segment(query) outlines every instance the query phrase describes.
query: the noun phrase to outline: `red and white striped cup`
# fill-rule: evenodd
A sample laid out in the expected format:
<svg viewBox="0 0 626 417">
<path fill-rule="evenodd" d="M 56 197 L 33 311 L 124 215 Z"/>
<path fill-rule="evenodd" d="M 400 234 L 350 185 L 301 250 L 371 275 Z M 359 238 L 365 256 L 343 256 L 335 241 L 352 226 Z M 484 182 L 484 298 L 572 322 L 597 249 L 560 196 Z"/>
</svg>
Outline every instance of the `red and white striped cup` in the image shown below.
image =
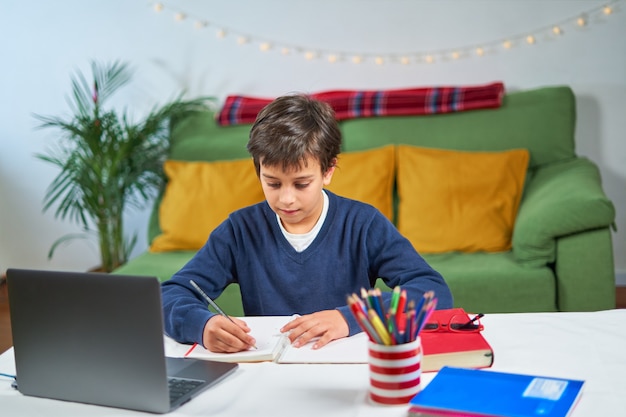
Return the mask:
<svg viewBox="0 0 626 417">
<path fill-rule="evenodd" d="M 369 341 L 368 350 L 368 356 L 370 379 L 369 397 L 374 403 L 386 405 L 396 405 L 407 404 L 420 390 L 422 350 L 421 345 L 421 340 L 419 336 L 415 341 L 398 345 L 383 345 Z"/>
</svg>

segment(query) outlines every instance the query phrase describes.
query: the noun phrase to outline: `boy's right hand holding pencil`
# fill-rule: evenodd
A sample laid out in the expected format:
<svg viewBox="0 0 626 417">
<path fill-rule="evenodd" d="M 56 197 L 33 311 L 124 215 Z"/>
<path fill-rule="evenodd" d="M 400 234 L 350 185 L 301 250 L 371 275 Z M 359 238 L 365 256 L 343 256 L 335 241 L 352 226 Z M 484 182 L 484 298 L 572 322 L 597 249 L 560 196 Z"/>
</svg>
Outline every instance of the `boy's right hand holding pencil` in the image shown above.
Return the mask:
<svg viewBox="0 0 626 417">
<path fill-rule="evenodd" d="M 244 321 L 234 317 L 227 317 L 217 314 L 210 318 L 205 325 L 203 332 L 203 344 L 206 349 L 213 352 L 232 353 L 248 350 L 255 347 L 256 340 L 249 334 L 251 330 Z"/>
</svg>

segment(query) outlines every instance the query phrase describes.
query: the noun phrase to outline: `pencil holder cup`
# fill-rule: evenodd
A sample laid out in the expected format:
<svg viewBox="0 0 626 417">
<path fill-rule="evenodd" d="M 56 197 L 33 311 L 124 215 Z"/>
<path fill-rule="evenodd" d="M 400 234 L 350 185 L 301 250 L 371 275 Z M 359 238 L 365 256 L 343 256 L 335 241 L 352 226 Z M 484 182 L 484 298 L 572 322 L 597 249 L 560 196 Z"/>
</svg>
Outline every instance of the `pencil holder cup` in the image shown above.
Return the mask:
<svg viewBox="0 0 626 417">
<path fill-rule="evenodd" d="M 368 350 L 369 376 L 370 374 L 369 398 L 373 403 L 385 405 L 406 405 L 420 390 L 422 350 L 421 346 L 421 340 L 418 336 L 413 342 L 396 345 L 383 345 L 369 341 Z"/>
</svg>

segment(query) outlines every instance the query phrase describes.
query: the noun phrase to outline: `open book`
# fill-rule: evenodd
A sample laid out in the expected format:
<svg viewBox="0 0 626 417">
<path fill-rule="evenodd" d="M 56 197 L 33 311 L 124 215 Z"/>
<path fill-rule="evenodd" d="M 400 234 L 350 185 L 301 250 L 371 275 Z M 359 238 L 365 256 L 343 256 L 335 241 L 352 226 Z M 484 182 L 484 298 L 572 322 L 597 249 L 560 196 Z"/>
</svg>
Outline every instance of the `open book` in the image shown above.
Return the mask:
<svg viewBox="0 0 626 417">
<path fill-rule="evenodd" d="M 367 363 L 367 337 L 363 332 L 351 337 L 334 340 L 320 349 L 312 350 L 314 340 L 299 348 L 292 347 L 286 334 L 280 334 L 280 328 L 294 318 L 290 316 L 250 316 L 240 318 L 247 323 L 251 330 L 250 334 L 255 338 L 257 348 L 235 353 L 218 353 L 212 352 L 195 343 L 186 353 L 184 357 L 229 362 L 246 362 L 273 361 L 279 363 Z"/>
</svg>

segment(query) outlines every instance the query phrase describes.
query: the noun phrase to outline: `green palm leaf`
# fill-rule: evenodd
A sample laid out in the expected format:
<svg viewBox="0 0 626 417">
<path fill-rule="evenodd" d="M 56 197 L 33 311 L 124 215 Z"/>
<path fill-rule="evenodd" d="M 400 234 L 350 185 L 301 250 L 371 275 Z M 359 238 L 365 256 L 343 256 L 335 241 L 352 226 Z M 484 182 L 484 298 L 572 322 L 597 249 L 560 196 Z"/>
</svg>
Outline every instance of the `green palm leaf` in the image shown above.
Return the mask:
<svg viewBox="0 0 626 417">
<path fill-rule="evenodd" d="M 48 152 L 35 155 L 41 160 L 57 167 L 59 172 L 49 186 L 44 197 L 43 211 L 54 209 L 55 218 L 67 219 L 79 224 L 85 233 L 64 235 L 54 243 L 49 253 L 49 258 L 60 245 L 74 239 L 84 239 L 95 233 L 99 239 L 102 267 L 107 272 L 126 262 L 136 242 L 136 236 L 125 237 L 123 225 L 123 216 L 126 208 L 141 209 L 154 196 L 163 183 L 162 167 L 169 150 L 169 132 L 171 122 L 191 112 L 207 109 L 211 99 L 206 98 L 184 101 L 181 96 L 162 106 L 155 106 L 142 121 L 133 122 L 125 112 L 121 113 L 102 107 L 116 91 L 130 82 L 131 72 L 126 64 L 118 61 L 106 65 L 93 61 L 91 65 L 92 77 L 91 82 L 79 71 L 71 78 L 72 92 L 68 99 L 73 115 L 68 119 L 55 116 L 34 115 L 40 122 L 39 128 L 51 128 L 61 133 L 59 139 Z"/>
</svg>

